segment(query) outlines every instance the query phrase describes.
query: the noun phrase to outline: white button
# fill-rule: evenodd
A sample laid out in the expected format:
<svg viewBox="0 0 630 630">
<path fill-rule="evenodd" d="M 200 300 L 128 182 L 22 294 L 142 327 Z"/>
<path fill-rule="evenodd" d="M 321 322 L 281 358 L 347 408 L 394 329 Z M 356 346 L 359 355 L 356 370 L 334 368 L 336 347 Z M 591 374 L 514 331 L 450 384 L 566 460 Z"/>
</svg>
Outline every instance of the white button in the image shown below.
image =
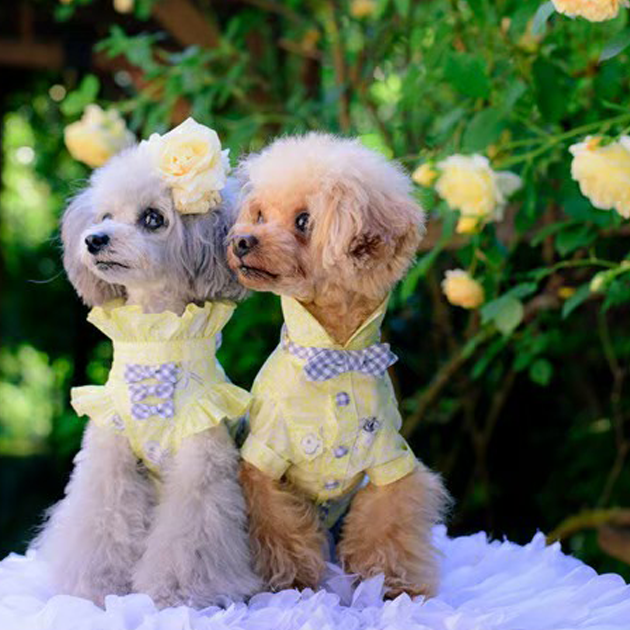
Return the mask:
<svg viewBox="0 0 630 630">
<path fill-rule="evenodd" d="M 321 443 L 315 434 L 309 433 L 302 438 L 301 443 L 302 450 L 308 455 L 316 453 L 319 448 Z"/>
</svg>

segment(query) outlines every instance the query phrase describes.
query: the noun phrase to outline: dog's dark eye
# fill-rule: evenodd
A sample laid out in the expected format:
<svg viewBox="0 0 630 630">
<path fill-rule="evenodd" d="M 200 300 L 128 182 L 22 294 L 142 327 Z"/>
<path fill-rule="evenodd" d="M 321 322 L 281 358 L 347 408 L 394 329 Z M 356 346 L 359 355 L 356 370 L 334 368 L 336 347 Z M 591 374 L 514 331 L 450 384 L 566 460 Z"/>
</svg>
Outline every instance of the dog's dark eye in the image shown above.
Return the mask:
<svg viewBox="0 0 630 630">
<path fill-rule="evenodd" d="M 103 215 L 101 219 L 102 221 L 107 220 L 109 220 L 113 218 L 112 214 L 111 213 L 107 213 Z"/>
<path fill-rule="evenodd" d="M 153 208 L 147 208 L 141 213 L 140 218 L 140 224 L 145 228 L 149 230 L 157 230 L 165 225 L 165 219 L 163 214 L 159 211 Z"/>
<path fill-rule="evenodd" d="M 298 214 L 295 220 L 295 225 L 297 230 L 302 233 L 306 233 L 308 229 L 310 216 L 308 212 L 302 212 Z"/>
</svg>

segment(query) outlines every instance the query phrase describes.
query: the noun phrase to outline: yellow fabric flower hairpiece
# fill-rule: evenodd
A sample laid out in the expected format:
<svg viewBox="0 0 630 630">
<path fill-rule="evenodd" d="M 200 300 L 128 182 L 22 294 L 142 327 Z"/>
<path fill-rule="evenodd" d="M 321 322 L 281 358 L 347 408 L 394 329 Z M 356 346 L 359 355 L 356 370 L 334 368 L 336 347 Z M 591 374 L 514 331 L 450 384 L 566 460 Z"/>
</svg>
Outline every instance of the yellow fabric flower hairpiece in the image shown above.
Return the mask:
<svg viewBox="0 0 630 630">
<path fill-rule="evenodd" d="M 221 190 L 225 187 L 229 170 L 229 150 L 222 150 L 221 143 L 215 131 L 198 123 L 193 118 L 189 118 L 178 126 L 164 135 L 154 134 L 146 141 L 142 143 L 148 150 L 149 156 L 161 179 L 171 188 L 176 209 L 183 214 L 203 214 L 217 207 L 221 202 Z"/>
</svg>

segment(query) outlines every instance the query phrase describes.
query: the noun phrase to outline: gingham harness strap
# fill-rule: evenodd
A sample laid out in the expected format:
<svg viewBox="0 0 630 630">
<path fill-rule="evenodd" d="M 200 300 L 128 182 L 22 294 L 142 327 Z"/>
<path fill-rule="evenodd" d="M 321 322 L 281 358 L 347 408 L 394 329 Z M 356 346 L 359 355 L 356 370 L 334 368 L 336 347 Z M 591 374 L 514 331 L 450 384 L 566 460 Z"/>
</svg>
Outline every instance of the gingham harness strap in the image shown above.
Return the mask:
<svg viewBox="0 0 630 630">
<path fill-rule="evenodd" d="M 289 340 L 286 325 L 282 332 L 281 342 L 284 349 L 296 357 L 307 361 L 303 369 L 308 381 L 325 381 L 336 377 L 346 372 L 356 371 L 376 377 L 382 376 L 390 366 L 394 364 L 398 359 L 387 343 L 378 343 L 361 350 L 339 350 L 301 346 Z"/>
</svg>

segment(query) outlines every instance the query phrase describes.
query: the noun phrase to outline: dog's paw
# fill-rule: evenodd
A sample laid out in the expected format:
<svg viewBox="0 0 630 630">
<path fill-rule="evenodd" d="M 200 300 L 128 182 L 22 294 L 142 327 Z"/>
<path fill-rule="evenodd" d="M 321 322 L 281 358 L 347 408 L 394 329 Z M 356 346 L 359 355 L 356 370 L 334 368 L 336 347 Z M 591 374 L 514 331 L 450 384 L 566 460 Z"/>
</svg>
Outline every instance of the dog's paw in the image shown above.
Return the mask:
<svg viewBox="0 0 630 630">
<path fill-rule="evenodd" d="M 312 536 L 313 540 L 301 539 L 278 532 L 277 536 L 267 540 L 265 544 L 261 544 L 257 553 L 256 562 L 259 574 L 264 576 L 265 581 L 269 589 L 275 591 L 294 588 L 299 589 L 310 588 L 316 590 L 325 572 L 325 562 L 319 536 Z"/>
<path fill-rule="evenodd" d="M 155 563 L 147 562 L 145 557 L 134 574 L 133 585 L 134 592 L 144 593 L 150 596 L 158 608 L 163 608 L 184 605 L 199 609 L 211 606 L 226 606 L 235 601 L 242 601 L 261 590 L 262 584 L 252 571 L 244 567 L 239 574 L 227 567 L 225 571 L 216 571 L 214 575 L 210 575 L 200 553 L 192 553 L 188 558 L 163 557 Z"/>
<path fill-rule="evenodd" d="M 66 571 L 60 570 L 53 572 L 52 581 L 59 593 L 70 595 L 90 600 L 95 604 L 102 607 L 107 595 L 126 595 L 130 593 L 132 588 L 129 572 L 118 567 L 99 565 L 95 571 L 91 572 L 84 570 L 84 567 L 77 567 L 77 571 L 72 571 L 70 567 L 66 564 Z"/>
</svg>

